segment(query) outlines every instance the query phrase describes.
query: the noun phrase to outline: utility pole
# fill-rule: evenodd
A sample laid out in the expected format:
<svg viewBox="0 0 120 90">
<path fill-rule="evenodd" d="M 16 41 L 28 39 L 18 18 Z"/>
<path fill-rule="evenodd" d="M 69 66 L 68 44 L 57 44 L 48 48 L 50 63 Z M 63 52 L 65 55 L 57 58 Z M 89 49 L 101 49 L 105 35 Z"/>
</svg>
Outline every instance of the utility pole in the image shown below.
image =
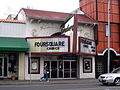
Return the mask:
<svg viewBox="0 0 120 90">
<path fill-rule="evenodd" d="M 110 70 L 110 0 L 108 0 L 108 29 L 107 27 L 108 31 L 108 64 L 107 71 L 109 74 Z"/>
</svg>

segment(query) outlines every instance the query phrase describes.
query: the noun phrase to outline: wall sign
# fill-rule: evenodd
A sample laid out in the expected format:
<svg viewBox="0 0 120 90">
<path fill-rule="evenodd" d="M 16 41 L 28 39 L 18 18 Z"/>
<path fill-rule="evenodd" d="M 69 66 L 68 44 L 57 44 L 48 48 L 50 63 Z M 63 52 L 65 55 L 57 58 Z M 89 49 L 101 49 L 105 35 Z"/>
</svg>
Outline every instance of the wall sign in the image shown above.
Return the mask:
<svg viewBox="0 0 120 90">
<path fill-rule="evenodd" d="M 83 73 L 92 73 L 92 58 L 83 58 Z"/>
<path fill-rule="evenodd" d="M 36 57 L 31 57 L 31 63 L 30 65 L 30 60 L 29 58 L 28 64 L 29 68 L 28 66 L 28 73 L 31 74 L 29 73 L 34 74 L 39 74 L 40 72 L 40 59 Z M 31 72 L 30 71 L 31 68 Z M 30 66 L 31 64 L 31 67 Z"/>
<path fill-rule="evenodd" d="M 40 38 L 28 38 L 28 41 L 30 46 L 30 50 L 31 52 L 42 53 L 57 52 L 69 52 L 69 38 L 67 37 L 40 37 L 42 38 L 38 37 Z"/>
<path fill-rule="evenodd" d="M 96 46 L 94 41 L 92 40 L 81 37 L 79 37 L 79 50 L 81 54 L 87 54 L 96 55 Z"/>
</svg>

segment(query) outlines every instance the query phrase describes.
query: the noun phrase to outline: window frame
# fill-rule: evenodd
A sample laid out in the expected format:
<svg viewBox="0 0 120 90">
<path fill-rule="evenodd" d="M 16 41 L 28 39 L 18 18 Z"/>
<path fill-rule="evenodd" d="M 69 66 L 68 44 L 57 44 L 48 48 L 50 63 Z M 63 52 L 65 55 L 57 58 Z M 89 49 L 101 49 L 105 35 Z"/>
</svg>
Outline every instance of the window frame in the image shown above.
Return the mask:
<svg viewBox="0 0 120 90">
<path fill-rule="evenodd" d="M 38 57 L 31 57 L 31 62 L 29 57 L 28 61 L 28 74 L 40 74 L 40 58 Z M 30 63 L 31 63 L 32 64 L 30 64 Z M 31 68 L 30 66 L 31 65 Z M 35 67 L 35 65 L 36 65 L 36 66 Z M 31 70 L 30 71 L 30 69 L 31 69 Z"/>
</svg>

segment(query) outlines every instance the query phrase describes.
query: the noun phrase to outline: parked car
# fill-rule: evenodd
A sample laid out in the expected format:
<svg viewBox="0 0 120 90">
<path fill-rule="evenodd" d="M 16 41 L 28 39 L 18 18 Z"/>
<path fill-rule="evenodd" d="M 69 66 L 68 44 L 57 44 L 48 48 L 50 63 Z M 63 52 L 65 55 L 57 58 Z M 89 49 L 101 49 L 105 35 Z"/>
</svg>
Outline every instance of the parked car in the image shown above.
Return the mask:
<svg viewBox="0 0 120 90">
<path fill-rule="evenodd" d="M 120 67 L 119 67 L 115 69 L 110 73 L 102 74 L 98 77 L 99 82 L 100 82 L 104 85 L 113 84 L 119 86 L 120 84 Z"/>
</svg>

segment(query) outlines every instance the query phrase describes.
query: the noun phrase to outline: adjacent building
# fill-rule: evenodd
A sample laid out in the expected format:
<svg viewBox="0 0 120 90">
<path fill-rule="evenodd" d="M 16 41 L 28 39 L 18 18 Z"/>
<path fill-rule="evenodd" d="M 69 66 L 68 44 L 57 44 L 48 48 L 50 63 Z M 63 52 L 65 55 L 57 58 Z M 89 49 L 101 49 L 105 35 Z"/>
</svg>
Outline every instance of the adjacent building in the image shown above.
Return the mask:
<svg viewBox="0 0 120 90">
<path fill-rule="evenodd" d="M 0 20 L 0 78 L 11 78 L 16 79 L 14 78 L 18 79 L 16 78 L 20 79 L 23 74 L 24 67 L 25 55 L 28 50 L 29 52 L 29 48 L 25 37 L 25 22 L 16 20 Z"/>
<path fill-rule="evenodd" d="M 108 0 L 80 0 L 80 10 L 81 10 L 88 15 L 88 16 L 92 18 L 98 22 L 98 28 L 97 26 L 98 34 L 98 39 L 96 40 L 98 43 L 97 48 L 96 65 L 96 77 L 97 77 L 101 74 L 107 72 L 107 61 L 108 63 L 107 59 L 108 55 L 107 57 L 108 49 L 108 30 L 107 32 L 108 24 Z M 110 71 L 119 66 L 120 66 L 120 4 L 119 0 L 110 0 Z"/>
</svg>

